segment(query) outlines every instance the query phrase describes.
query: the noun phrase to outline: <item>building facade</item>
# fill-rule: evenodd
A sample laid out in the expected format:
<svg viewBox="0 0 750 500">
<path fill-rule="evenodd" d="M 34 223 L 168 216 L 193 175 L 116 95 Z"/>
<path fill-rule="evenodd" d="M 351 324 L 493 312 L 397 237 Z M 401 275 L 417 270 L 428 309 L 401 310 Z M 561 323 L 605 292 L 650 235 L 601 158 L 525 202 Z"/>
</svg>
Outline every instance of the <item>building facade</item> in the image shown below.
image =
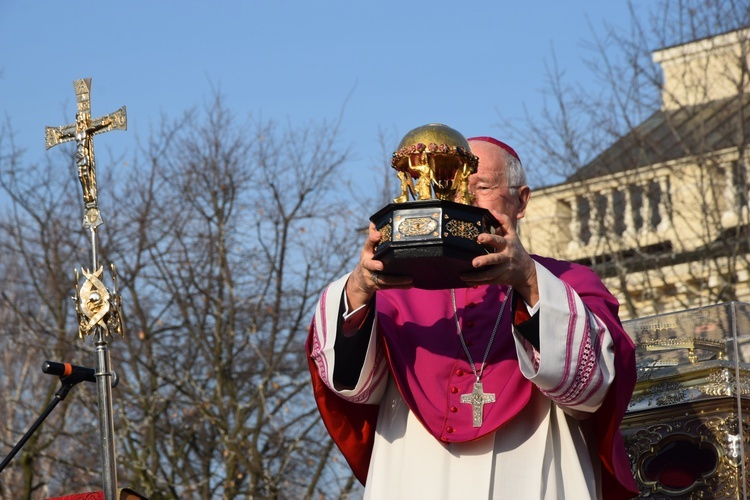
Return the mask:
<svg viewBox="0 0 750 500">
<path fill-rule="evenodd" d="M 750 302 L 750 279 L 748 149 L 750 130 L 749 64 L 750 30 L 745 29 L 653 52 L 653 60 L 660 65 L 663 74 L 662 107 L 561 184 L 533 190 L 527 215 L 520 227 L 522 240 L 530 252 L 587 264 L 596 270 L 621 303 L 621 318 L 628 319 L 735 300 Z"/>
</svg>

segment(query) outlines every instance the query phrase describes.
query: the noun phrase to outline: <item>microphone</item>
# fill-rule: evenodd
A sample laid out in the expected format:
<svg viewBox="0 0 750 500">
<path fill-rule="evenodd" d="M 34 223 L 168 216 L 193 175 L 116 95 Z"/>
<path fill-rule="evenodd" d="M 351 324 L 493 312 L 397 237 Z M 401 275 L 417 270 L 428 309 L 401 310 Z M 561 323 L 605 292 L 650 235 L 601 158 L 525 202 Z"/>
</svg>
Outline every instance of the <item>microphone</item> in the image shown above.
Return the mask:
<svg viewBox="0 0 750 500">
<path fill-rule="evenodd" d="M 67 363 L 62 363 L 50 361 L 45 361 L 42 367 L 42 371 L 47 374 L 58 376 L 62 378 L 73 377 L 73 380 L 92 382 L 96 382 L 95 370 L 91 368 L 74 365 Z M 119 381 L 119 378 L 115 372 L 112 372 L 113 377 L 111 387 L 116 387 Z"/>
</svg>

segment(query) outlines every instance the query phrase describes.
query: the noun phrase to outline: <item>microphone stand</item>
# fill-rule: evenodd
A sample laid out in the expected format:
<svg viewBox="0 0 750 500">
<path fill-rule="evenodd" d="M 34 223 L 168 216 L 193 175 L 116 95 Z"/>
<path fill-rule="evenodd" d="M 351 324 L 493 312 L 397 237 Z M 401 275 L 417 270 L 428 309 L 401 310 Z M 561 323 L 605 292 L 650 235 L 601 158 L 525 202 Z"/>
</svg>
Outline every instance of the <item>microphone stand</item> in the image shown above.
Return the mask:
<svg viewBox="0 0 750 500">
<path fill-rule="evenodd" d="M 84 375 L 75 374 L 60 378 L 62 385 L 55 395 L 54 398 L 40 416 L 16 445 L 0 465 L 0 473 L 5 468 L 33 434 L 54 409 L 60 401 L 64 400 L 72 388 L 79 383 L 85 380 Z"/>
</svg>

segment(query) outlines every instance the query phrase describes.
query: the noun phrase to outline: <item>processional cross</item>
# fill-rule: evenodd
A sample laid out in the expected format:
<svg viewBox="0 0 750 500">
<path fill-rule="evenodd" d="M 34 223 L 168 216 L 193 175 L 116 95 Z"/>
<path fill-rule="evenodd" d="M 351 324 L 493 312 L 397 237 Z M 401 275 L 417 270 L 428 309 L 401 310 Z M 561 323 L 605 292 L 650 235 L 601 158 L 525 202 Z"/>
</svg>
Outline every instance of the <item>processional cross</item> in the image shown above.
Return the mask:
<svg viewBox="0 0 750 500">
<path fill-rule="evenodd" d="M 479 427 L 482 425 L 483 417 L 483 410 L 484 404 L 488 403 L 495 402 L 495 393 L 484 393 L 483 389 L 483 385 L 480 381 L 474 382 L 474 384 L 472 393 L 461 395 L 460 399 L 462 403 L 472 404 L 473 423 L 473 427 Z"/>
<path fill-rule="evenodd" d="M 46 127 L 46 148 L 48 149 L 59 144 L 73 140 L 77 141 L 76 160 L 79 180 L 83 189 L 83 196 L 85 207 L 83 226 L 87 228 L 96 227 L 102 223 L 101 216 L 98 208 L 96 178 L 93 144 L 93 135 L 114 130 L 127 130 L 127 118 L 125 105 L 111 114 L 95 119 L 91 119 L 91 104 L 90 100 L 91 78 L 87 78 L 74 81 L 77 104 L 76 123 L 58 127 Z"/>
<path fill-rule="evenodd" d="M 89 230 L 91 241 L 91 271 L 81 270 L 86 279 L 82 286 L 78 287 L 79 275 L 76 269 L 76 307 L 79 335 L 82 339 L 90 334 L 95 337 L 97 358 L 96 378 L 98 395 L 104 494 L 106 500 L 115 500 L 117 493 L 116 459 L 115 455 L 112 392 L 113 375 L 106 336 L 115 333 L 123 335 L 123 328 L 121 312 L 121 298 L 116 288 L 116 273 L 112 265 L 112 278 L 115 285 L 113 292 L 108 291 L 101 280 L 102 272 L 97 251 L 97 227 L 103 223 L 98 205 L 93 139 L 94 135 L 112 130 L 127 130 L 126 106 L 110 114 L 99 118 L 91 119 L 91 78 L 74 81 L 77 104 L 75 123 L 59 127 L 45 127 L 46 149 L 73 140 L 77 142 L 76 157 L 77 172 L 83 191 L 84 211 L 83 228 Z"/>
</svg>

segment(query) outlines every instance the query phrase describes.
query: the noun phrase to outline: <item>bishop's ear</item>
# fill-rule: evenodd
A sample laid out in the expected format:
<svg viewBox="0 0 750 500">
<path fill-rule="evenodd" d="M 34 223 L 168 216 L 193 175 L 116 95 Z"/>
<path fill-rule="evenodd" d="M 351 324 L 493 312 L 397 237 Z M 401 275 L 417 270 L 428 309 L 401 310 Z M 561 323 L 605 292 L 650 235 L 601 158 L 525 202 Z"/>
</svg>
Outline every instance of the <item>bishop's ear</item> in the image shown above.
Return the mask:
<svg viewBox="0 0 750 500">
<path fill-rule="evenodd" d="M 531 195 L 531 191 L 529 186 L 525 185 L 518 188 L 516 194 L 518 202 L 518 208 L 517 210 L 516 219 L 520 219 L 524 217 L 527 206 Z"/>
</svg>

